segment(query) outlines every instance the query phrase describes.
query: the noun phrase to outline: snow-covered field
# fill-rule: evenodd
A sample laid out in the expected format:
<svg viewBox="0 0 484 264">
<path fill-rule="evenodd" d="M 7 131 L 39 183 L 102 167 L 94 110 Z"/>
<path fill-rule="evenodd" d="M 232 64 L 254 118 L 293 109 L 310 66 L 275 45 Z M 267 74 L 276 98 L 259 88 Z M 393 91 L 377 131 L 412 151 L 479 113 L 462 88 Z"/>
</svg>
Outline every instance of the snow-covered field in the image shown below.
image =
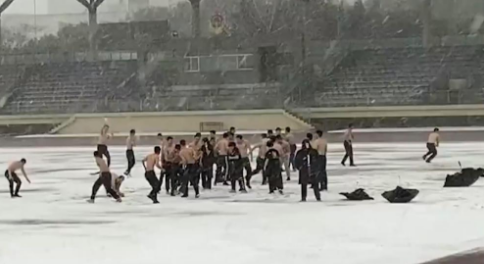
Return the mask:
<svg viewBox="0 0 484 264">
<path fill-rule="evenodd" d="M 203 191 L 200 199 L 190 198 L 170 197 L 163 193 L 159 205 L 153 205 L 146 196 L 150 188 L 143 175 L 142 167 L 139 162 L 124 187 L 127 196 L 120 205 L 105 197 L 102 187 L 96 204 L 86 204 L 95 177 L 88 174 L 96 170 L 92 156 L 92 148 L 64 148 L 2 149 L 0 156 L 3 168 L 13 159 L 28 158 L 27 169 L 33 182 L 30 186 L 24 181 L 22 199 L 9 199 L 7 180 L 0 184 L 0 264 L 48 263 L 53 264 L 144 264 L 177 263 L 244 264 L 249 263 L 302 264 L 413 264 L 484 245 L 484 178 L 471 188 L 455 189 L 442 189 L 445 174 L 458 170 L 458 160 L 465 166 L 484 166 L 484 144 L 457 144 L 443 144 L 433 164 L 425 164 L 420 157 L 426 150 L 424 144 L 355 144 L 356 168 L 342 167 L 339 163 L 343 153 L 340 144 L 330 146 L 328 173 L 330 183 L 328 192 L 323 194 L 323 202 L 317 204 L 309 190 L 309 202 L 301 204 L 297 175 L 293 173 L 293 180 L 285 185 L 286 196 L 269 195 L 265 186 L 260 186 L 260 176 L 255 177 L 253 184 L 255 188 L 248 194 L 229 194 L 227 187 L 219 186 L 211 191 Z M 385 190 L 392 189 L 398 185 L 420 189 L 421 193 L 412 204 L 389 204 L 379 195 Z M 360 187 L 365 188 L 376 200 L 368 202 L 350 202 L 341 200 L 340 191 L 350 191 Z M 126 162 L 123 148 L 111 148 L 114 172 L 124 172 Z M 152 148 L 137 148 L 136 152 L 138 161 Z"/>
</svg>

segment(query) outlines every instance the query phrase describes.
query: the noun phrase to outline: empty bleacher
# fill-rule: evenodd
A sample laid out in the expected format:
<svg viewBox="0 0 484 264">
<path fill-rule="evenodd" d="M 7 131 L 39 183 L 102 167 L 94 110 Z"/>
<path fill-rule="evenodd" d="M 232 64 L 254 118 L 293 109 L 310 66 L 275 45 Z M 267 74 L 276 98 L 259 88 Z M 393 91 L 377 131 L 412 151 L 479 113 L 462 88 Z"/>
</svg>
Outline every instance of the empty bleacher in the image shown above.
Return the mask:
<svg viewBox="0 0 484 264">
<path fill-rule="evenodd" d="M 134 73 L 136 73 L 136 63 L 128 61 L 118 61 L 114 62 L 75 62 L 40 64 L 28 66 L 25 70 L 22 82 L 18 83 L 15 89 L 15 94 L 2 111 L 5 113 L 63 113 L 90 112 L 95 106 L 95 102 L 100 99 L 108 96 L 112 98 L 123 97 L 128 92 L 125 87 L 119 87 Z"/>
<path fill-rule="evenodd" d="M 312 106 L 347 106 L 370 105 L 408 105 L 428 103 L 432 94 L 444 92 L 432 87 L 432 83 L 439 79 L 467 79 L 482 70 L 484 63 L 481 46 L 474 47 L 464 46 L 455 46 L 451 47 L 439 47 L 428 49 L 415 47 L 361 50 L 350 52 L 336 69 L 332 73 L 322 87 L 318 88 L 314 95 L 307 102 Z"/>
</svg>

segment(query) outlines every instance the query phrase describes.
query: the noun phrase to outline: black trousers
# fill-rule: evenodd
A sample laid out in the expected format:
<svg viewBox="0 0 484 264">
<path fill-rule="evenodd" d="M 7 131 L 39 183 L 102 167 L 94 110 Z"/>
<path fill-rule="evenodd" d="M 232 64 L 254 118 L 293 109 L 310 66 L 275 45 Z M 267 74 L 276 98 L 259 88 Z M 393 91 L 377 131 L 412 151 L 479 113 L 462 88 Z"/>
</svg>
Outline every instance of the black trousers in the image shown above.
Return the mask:
<svg viewBox="0 0 484 264">
<path fill-rule="evenodd" d="M 128 174 L 130 173 L 132 168 L 133 168 L 135 164 L 135 160 L 134 151 L 131 149 L 127 149 L 126 152 L 126 156 L 128 164 L 128 166 L 126 172 Z"/>
<path fill-rule="evenodd" d="M 267 179 L 266 175 L 263 170 L 265 161 L 265 159 L 260 157 L 257 157 L 256 162 L 256 169 L 252 172 L 252 176 L 257 174 L 262 171 L 263 180 L 263 184 L 265 184 L 267 183 Z M 250 183 L 250 178 L 248 181 L 249 185 Z"/>
<path fill-rule="evenodd" d="M 245 157 L 243 158 L 244 170 L 246 171 L 246 175 L 245 178 L 247 182 L 248 185 L 250 185 L 250 180 L 252 176 L 252 169 L 249 157 Z"/>
<path fill-rule="evenodd" d="M 291 144 L 290 147 L 290 152 L 291 150 L 289 160 L 290 166 L 294 171 L 296 170 L 295 159 L 295 155 L 297 148 L 298 147 L 294 144 Z"/>
<path fill-rule="evenodd" d="M 216 166 L 217 166 L 216 171 L 215 183 L 222 182 L 227 182 L 228 178 L 228 160 L 226 155 L 222 155 L 224 156 L 219 156 L 217 157 Z"/>
<path fill-rule="evenodd" d="M 166 171 L 165 180 L 165 189 L 170 192 L 171 195 L 174 196 L 177 189 L 180 184 L 180 179 L 182 174 L 182 170 L 180 164 L 172 163 L 167 168 L 169 169 Z M 169 179 L 169 180 L 166 179 L 170 178 Z"/>
<path fill-rule="evenodd" d="M 427 145 L 428 152 L 422 157 L 427 160 L 425 161 L 429 163 L 437 156 L 437 149 L 435 144 L 433 143 L 427 143 Z"/>
<path fill-rule="evenodd" d="M 163 185 L 163 181 L 165 181 L 165 189 L 167 193 L 169 193 L 170 187 L 171 173 L 170 169 L 171 165 L 170 163 L 164 163 L 163 170 L 160 172 L 159 183 L 158 191 L 161 191 Z"/>
<path fill-rule="evenodd" d="M 327 163 L 327 159 L 325 155 L 318 155 L 318 157 L 317 162 L 318 162 L 317 166 L 318 170 L 317 169 L 318 174 L 316 176 L 318 177 L 316 177 L 318 181 L 318 185 L 319 190 L 327 190 L 328 186 L 328 181 L 326 169 Z"/>
<path fill-rule="evenodd" d="M 349 158 L 350 160 L 350 165 L 354 165 L 353 153 L 353 149 L 352 145 L 350 141 L 345 140 L 344 143 L 345 152 L 346 152 L 344 157 L 341 163 L 344 165 L 345 164 L 347 159 Z"/>
<path fill-rule="evenodd" d="M 100 154 L 105 156 L 107 160 L 107 164 L 109 168 L 109 165 L 110 167 L 111 161 L 110 153 L 109 153 L 107 145 L 103 144 L 98 144 L 97 146 L 97 150 Z"/>
<path fill-rule="evenodd" d="M 13 196 L 18 195 L 19 192 L 22 184 L 22 182 L 16 173 L 14 172 L 11 173 L 10 176 L 8 170 L 5 171 L 5 176 L 9 182 L 10 195 L 13 197 Z M 14 183 L 16 184 L 15 191 L 14 193 Z"/>
<path fill-rule="evenodd" d="M 299 172 L 299 179 L 301 186 L 301 201 L 305 201 L 307 197 L 307 186 L 309 183 L 312 184 L 312 187 L 315 197 L 318 201 L 322 199 L 321 198 L 319 186 L 319 182 L 316 176 L 317 175 L 311 175 L 311 174 L 308 169 L 309 168 L 302 168 Z"/>
<path fill-rule="evenodd" d="M 211 180 L 212 182 L 213 174 L 213 163 L 212 165 L 204 167 L 201 168 L 201 172 L 202 186 L 204 189 L 211 189 L 212 185 Z"/>
<path fill-rule="evenodd" d="M 116 191 L 113 190 L 111 185 L 112 181 L 112 177 L 110 172 L 102 172 L 98 179 L 95 182 L 92 188 L 91 200 L 94 200 L 99 189 L 101 185 L 105 185 L 104 186 L 108 194 L 115 199 L 118 199 L 119 197 Z"/>
<path fill-rule="evenodd" d="M 269 190 L 270 192 L 274 192 L 276 190 L 283 190 L 282 170 L 280 166 L 282 165 L 278 164 L 274 165 L 268 165 L 268 167 L 265 172 L 267 178 L 269 183 Z"/>
<path fill-rule="evenodd" d="M 244 181 L 243 172 L 242 173 L 238 172 L 240 173 L 235 173 L 232 175 L 230 175 L 231 183 L 231 187 L 232 191 L 235 191 L 236 189 L 236 182 L 240 183 L 239 184 L 239 188 L 242 192 L 242 190 L 246 190 Z"/>
<path fill-rule="evenodd" d="M 200 194 L 199 193 L 199 181 L 197 173 L 197 166 L 194 164 L 187 164 L 183 172 L 182 181 L 181 191 L 183 192 L 183 197 L 188 197 L 189 191 L 189 184 L 190 182 L 193 187 L 196 195 Z"/>
<path fill-rule="evenodd" d="M 153 202 L 156 202 L 157 200 L 157 195 L 159 191 L 159 182 L 158 178 L 157 178 L 154 170 L 150 170 L 145 172 L 145 177 L 146 179 L 149 183 L 152 188 L 152 189 L 149 194 L 149 198 L 153 200 Z"/>
</svg>

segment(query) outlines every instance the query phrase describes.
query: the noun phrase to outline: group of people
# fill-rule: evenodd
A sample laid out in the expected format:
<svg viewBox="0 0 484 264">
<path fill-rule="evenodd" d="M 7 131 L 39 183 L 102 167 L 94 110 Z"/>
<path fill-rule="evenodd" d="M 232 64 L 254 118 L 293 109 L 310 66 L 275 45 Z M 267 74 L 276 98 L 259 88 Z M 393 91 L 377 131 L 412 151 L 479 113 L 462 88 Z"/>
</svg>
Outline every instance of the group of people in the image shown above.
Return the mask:
<svg viewBox="0 0 484 264">
<path fill-rule="evenodd" d="M 251 188 L 251 178 L 262 171 L 262 185 L 268 185 L 269 193 L 278 192 L 282 195 L 284 190 L 283 171 L 287 181 L 291 181 L 291 171 L 299 170 L 299 180 L 302 190 L 302 201 L 306 201 L 307 185 L 311 184 L 317 200 L 320 200 L 320 191 L 327 190 L 328 183 L 326 171 L 326 164 L 327 142 L 320 130 L 316 131 L 315 139 L 310 132 L 303 142 L 301 150 L 296 153 L 297 148 L 290 127 L 286 127 L 284 133 L 280 127 L 263 133 L 259 143 L 252 145 L 241 135 L 236 133 L 235 127 L 231 127 L 229 131 L 223 133 L 221 138 L 217 138 L 216 131 L 210 131 L 209 137 L 202 138 L 201 133 L 196 133 L 190 143 L 183 139 L 176 144 L 172 136 L 164 137 L 161 133 L 157 135 L 160 144 L 155 146 L 152 153 L 148 155 L 141 161 L 145 171 L 145 177 L 151 187 L 148 197 L 154 203 L 159 203 L 158 196 L 164 184 L 166 193 L 172 196 L 179 194 L 183 197 L 189 197 L 189 189 L 193 188 L 197 199 L 200 194 L 199 186 L 200 180 L 202 189 L 210 189 L 216 184 L 230 185 L 230 192 L 237 192 L 237 184 L 238 191 L 244 193 Z M 98 145 L 94 155 L 100 176 L 93 185 L 90 202 L 94 202 L 97 192 L 101 185 L 105 186 L 107 194 L 120 202 L 123 195 L 120 191 L 120 187 L 125 178 L 129 176 L 136 162 L 133 148 L 136 144 L 137 139 L 135 130 L 131 130 L 126 142 L 126 155 L 128 166 L 123 176 L 109 172 L 110 156 L 106 142 L 112 134 L 109 133 L 109 125 L 105 124 L 101 130 Z M 258 149 L 257 166 L 252 170 L 253 151 Z M 351 144 L 351 131 L 346 137 Z M 347 153 L 350 158 L 353 166 L 352 153 Z M 156 169 L 160 171 L 158 176 Z"/>
<path fill-rule="evenodd" d="M 229 131 L 223 133 L 221 138 L 217 138 L 216 131 L 210 131 L 209 137 L 202 138 L 201 133 L 196 133 L 192 141 L 188 143 L 183 139 L 175 143 L 173 137 L 169 136 L 165 138 L 162 134 L 158 134 L 159 145 L 155 146 L 152 153 L 148 155 L 141 161 L 145 171 L 145 177 L 151 187 L 148 197 L 154 203 L 159 203 L 157 196 L 165 183 L 166 193 L 172 196 L 179 194 L 188 198 L 190 186 L 194 188 L 195 198 L 200 196 L 199 181 L 203 189 L 211 189 L 213 184 L 231 185 L 230 192 L 235 192 L 238 183 L 238 191 L 244 193 L 251 188 L 251 178 L 262 171 L 262 185 L 268 184 L 269 193 L 278 192 L 283 195 L 284 184 L 282 175 L 285 171 L 286 181 L 291 181 L 291 171 L 299 171 L 299 183 L 301 187 L 301 200 L 306 201 L 308 184 L 313 189 L 316 200 L 321 201 L 320 192 L 328 189 L 328 178 L 326 173 L 328 144 L 321 130 L 317 130 L 315 134 L 307 133 L 306 137 L 302 142 L 300 150 L 296 152 L 297 148 L 290 127 L 286 127 L 284 134 L 281 128 L 270 130 L 260 135 L 262 139 L 256 144 L 252 145 L 241 135 L 236 133 L 235 127 L 231 127 Z M 120 190 L 123 181 L 129 176 L 136 162 L 134 151 L 137 141 L 136 131 L 132 128 L 126 140 L 126 148 L 127 168 L 122 176 L 110 171 L 111 157 L 106 143 L 112 135 L 109 131 L 109 126 L 107 122 L 102 128 L 99 137 L 97 149 L 93 154 L 99 171 L 94 174 L 100 174 L 92 188 L 92 193 L 89 202 L 94 203 L 99 188 L 104 185 L 107 195 L 121 202 L 124 195 Z M 8 179 L 11 197 L 20 197 L 19 193 L 22 182 L 16 173 L 19 169 L 30 184 L 30 180 L 25 172 L 26 159 L 22 159 L 11 163 L 5 172 L 5 177 Z M 353 127 L 350 123 L 344 135 L 345 156 L 341 162 L 344 166 L 349 157 L 350 166 L 355 166 L 352 143 L 354 138 L 352 131 Z M 422 157 L 429 163 L 437 154 L 436 148 L 439 143 L 439 131 L 437 127 L 430 135 L 427 143 L 428 153 Z M 252 154 L 257 148 L 256 169 L 251 168 Z M 155 167 L 160 171 L 159 177 L 155 171 Z"/>
</svg>

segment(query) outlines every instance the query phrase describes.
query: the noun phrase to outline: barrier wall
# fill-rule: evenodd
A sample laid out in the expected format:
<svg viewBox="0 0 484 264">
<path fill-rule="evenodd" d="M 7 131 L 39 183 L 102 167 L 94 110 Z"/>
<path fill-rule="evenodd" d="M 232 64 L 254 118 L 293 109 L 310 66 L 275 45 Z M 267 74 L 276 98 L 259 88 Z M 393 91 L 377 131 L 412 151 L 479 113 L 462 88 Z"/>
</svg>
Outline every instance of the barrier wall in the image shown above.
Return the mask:
<svg viewBox="0 0 484 264">
<path fill-rule="evenodd" d="M 265 130 L 269 128 L 282 127 L 290 126 L 295 131 L 305 131 L 312 128 L 309 124 L 289 114 L 282 110 L 249 110 L 245 111 L 222 111 L 178 112 L 136 113 L 102 114 L 83 114 L 75 115 L 74 120 L 69 124 L 59 129 L 55 133 L 62 134 L 95 133 L 99 133 L 100 129 L 104 123 L 104 118 L 107 118 L 112 132 L 126 132 L 133 128 L 140 132 L 147 133 L 156 133 L 161 132 L 166 133 L 183 131 L 187 132 L 191 132 L 214 129 L 219 131 L 228 129 L 233 126 L 240 130 Z M 205 125 L 204 129 L 201 128 Z"/>
<path fill-rule="evenodd" d="M 437 117 L 460 116 L 484 116 L 484 105 L 421 105 L 415 105 L 413 106 L 389 106 L 367 107 L 342 107 L 320 108 L 302 108 L 294 109 L 291 111 L 303 117 L 311 119 L 314 118 L 361 118 L 384 117 Z"/>
<path fill-rule="evenodd" d="M 236 127 L 240 130 L 251 131 L 265 130 L 269 128 L 290 126 L 295 132 L 299 131 L 303 132 L 313 128 L 310 124 L 282 110 L 239 110 L 235 111 L 196 111 L 174 112 L 128 113 L 84 114 L 68 115 L 64 114 L 54 115 L 38 115 L 0 116 L 0 125 L 6 126 L 18 124 L 54 124 L 59 125 L 50 133 L 59 134 L 97 134 L 104 122 L 104 118 L 108 118 L 113 133 L 126 132 L 133 128 L 142 133 L 154 133 L 163 132 L 170 133 L 182 131 L 189 132 L 201 131 L 201 123 L 217 124 L 213 128 L 205 127 L 205 131 L 212 129 L 218 131 L 225 130 L 232 126 Z M 446 120 L 473 117 L 484 117 L 484 105 L 445 105 L 441 106 L 401 106 L 377 107 L 316 108 L 293 109 L 292 112 L 308 120 L 317 120 L 330 121 L 336 119 L 351 121 L 365 118 L 392 117 L 429 117 L 428 126 L 443 126 L 456 124 L 445 124 Z M 438 124 L 432 121 L 438 119 L 442 122 Z M 322 127 L 327 130 L 331 127 Z"/>
</svg>

